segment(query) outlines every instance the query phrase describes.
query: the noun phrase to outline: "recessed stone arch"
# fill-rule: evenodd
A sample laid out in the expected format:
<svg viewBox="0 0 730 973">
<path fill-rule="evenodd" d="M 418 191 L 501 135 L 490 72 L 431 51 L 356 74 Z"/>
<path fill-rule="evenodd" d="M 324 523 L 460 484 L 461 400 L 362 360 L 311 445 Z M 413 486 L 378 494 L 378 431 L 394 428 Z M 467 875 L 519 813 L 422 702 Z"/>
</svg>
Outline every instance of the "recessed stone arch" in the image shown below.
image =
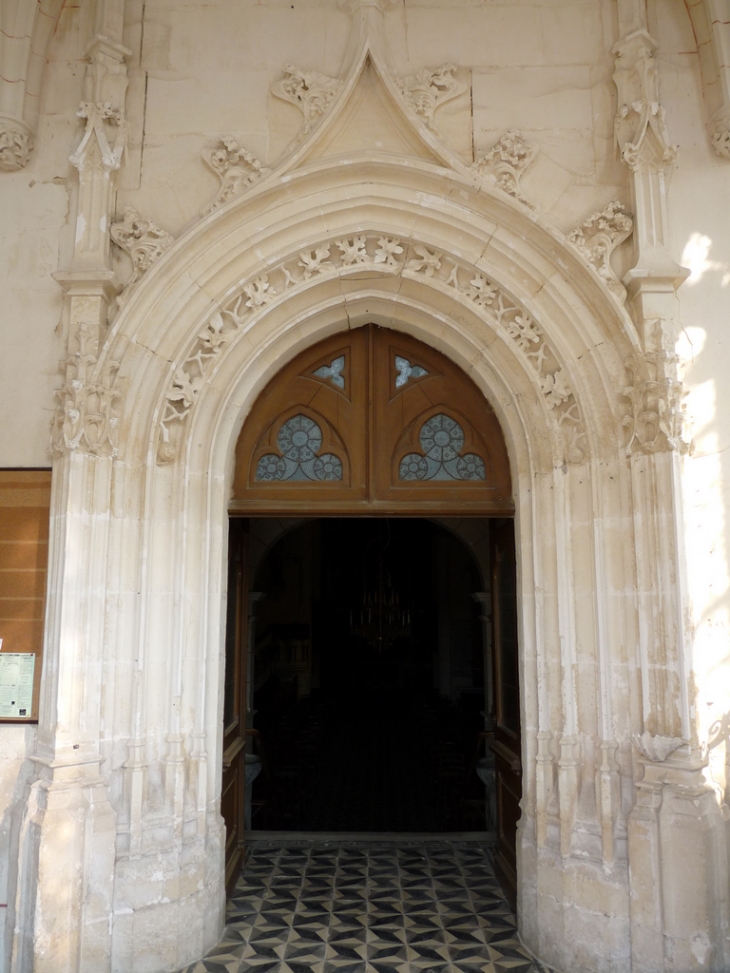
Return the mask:
<svg viewBox="0 0 730 973">
<path fill-rule="evenodd" d="M 335 165 L 318 163 L 285 178 L 272 177 L 196 225 L 146 274 L 113 324 L 95 367 L 99 377 L 116 362 L 117 456 L 93 456 L 74 451 L 57 460 L 56 483 L 74 482 L 79 489 L 57 493 L 54 514 L 67 533 L 58 540 L 56 576 L 67 597 L 51 643 L 44 691 L 52 702 L 74 678 L 73 653 L 93 653 L 100 679 L 90 690 L 103 721 L 92 727 L 68 699 L 39 735 L 79 743 L 102 770 L 91 785 L 110 809 L 102 828 L 115 905 L 111 950 L 117 958 L 135 954 L 134 923 L 154 919 L 171 937 L 159 937 L 159 970 L 172 948 L 181 968 L 216 940 L 223 918 L 222 824 L 219 811 L 227 508 L 236 438 L 255 397 L 286 361 L 327 335 L 373 321 L 430 343 L 465 370 L 489 399 L 505 432 L 513 473 L 519 565 L 524 791 L 519 853 L 521 925 L 527 945 L 559 966 L 601 955 L 629 955 L 629 894 L 625 836 L 634 779 L 629 734 L 639 729 L 635 643 L 634 565 L 625 552 L 635 534 L 628 465 L 622 452 L 617 393 L 624 381 L 623 362 L 638 346 L 626 311 L 580 254 L 522 205 L 429 163 L 370 160 Z M 166 410 L 188 384 L 191 396 L 180 417 L 167 421 L 174 450 L 160 453 Z M 199 353 L 205 330 L 216 344 L 219 316 L 236 312 L 230 334 L 207 358 Z M 95 533 L 97 555 L 87 563 L 70 529 Z M 576 914 L 591 932 L 577 944 L 559 931 Z M 559 417 L 574 407 L 580 448 L 564 436 Z M 365 239 L 363 260 L 348 265 L 338 241 L 356 248 L 355 237 Z M 611 922 L 592 909 L 596 893 L 610 899 Z M 84 913 L 89 927 L 99 921 L 105 906 L 96 899 Z M 556 918 L 553 902 L 571 905 Z M 531 321 L 540 333 L 524 337 Z M 199 372 L 187 365 L 205 359 Z"/>
</svg>

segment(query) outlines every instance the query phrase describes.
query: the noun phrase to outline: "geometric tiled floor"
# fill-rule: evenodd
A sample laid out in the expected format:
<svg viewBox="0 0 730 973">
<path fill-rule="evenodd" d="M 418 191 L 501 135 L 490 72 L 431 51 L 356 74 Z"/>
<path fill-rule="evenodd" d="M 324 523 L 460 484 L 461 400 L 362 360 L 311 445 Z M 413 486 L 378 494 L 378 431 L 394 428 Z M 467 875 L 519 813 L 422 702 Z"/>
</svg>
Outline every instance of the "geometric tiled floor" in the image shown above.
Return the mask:
<svg viewBox="0 0 730 973">
<path fill-rule="evenodd" d="M 249 842 L 246 867 L 228 906 L 227 924 L 221 942 L 202 960 L 186 968 L 185 973 L 375 973 L 545 973 L 546 968 L 534 961 L 519 942 L 514 918 L 494 876 L 489 846 L 477 841 L 411 840 L 396 844 L 374 841 L 344 841 L 334 836 L 331 841 L 292 842 L 283 847 L 269 840 Z"/>
</svg>

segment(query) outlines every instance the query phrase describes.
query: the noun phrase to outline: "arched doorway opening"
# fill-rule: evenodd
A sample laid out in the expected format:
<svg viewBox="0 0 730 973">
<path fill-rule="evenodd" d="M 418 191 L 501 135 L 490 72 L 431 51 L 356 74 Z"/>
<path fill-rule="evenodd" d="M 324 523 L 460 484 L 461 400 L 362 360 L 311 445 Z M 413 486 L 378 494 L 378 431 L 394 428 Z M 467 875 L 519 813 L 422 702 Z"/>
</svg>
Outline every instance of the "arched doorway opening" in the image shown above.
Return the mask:
<svg viewBox="0 0 730 973">
<path fill-rule="evenodd" d="M 486 399 L 462 371 L 433 349 L 405 335 L 369 325 L 314 345 L 288 364 L 258 398 L 238 438 L 231 519 L 222 809 L 227 826 L 228 885 L 232 885 L 240 866 L 243 824 L 283 831 L 375 832 L 443 832 L 499 830 L 501 872 L 513 902 L 516 889 L 516 837 L 521 781 L 513 511 L 507 453 L 499 425 Z"/>
</svg>

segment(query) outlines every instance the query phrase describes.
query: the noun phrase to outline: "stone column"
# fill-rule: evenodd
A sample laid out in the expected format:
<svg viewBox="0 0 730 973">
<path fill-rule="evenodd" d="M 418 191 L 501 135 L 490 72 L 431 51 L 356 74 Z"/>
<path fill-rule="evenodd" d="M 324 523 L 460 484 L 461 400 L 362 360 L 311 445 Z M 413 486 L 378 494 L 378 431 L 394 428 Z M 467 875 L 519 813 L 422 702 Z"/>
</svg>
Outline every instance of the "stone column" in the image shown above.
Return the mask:
<svg viewBox="0 0 730 973">
<path fill-rule="evenodd" d="M 693 717 L 692 647 L 685 619 L 686 594 L 681 522 L 681 455 L 687 450 L 683 439 L 682 392 L 673 351 L 677 333 L 676 289 L 688 275 L 669 254 L 665 174 L 676 158 L 676 149 L 671 145 L 660 100 L 656 44 L 647 31 L 644 0 L 619 0 L 620 41 L 615 45 L 618 106 L 615 128 L 620 157 L 629 170 L 634 220 L 634 264 L 623 279 L 643 349 L 626 362 L 627 384 L 620 392 L 627 404 L 624 420 L 634 496 L 641 689 L 642 732 L 634 734 L 638 769 L 637 799 L 628 821 L 632 968 L 643 973 L 728 969 L 727 858 L 724 817 L 726 813 L 703 774 L 706 764 Z M 640 513 L 654 509 L 651 527 Z"/>
<path fill-rule="evenodd" d="M 116 446 L 116 362 L 100 363 L 100 352 L 106 336 L 108 308 L 118 288 L 111 266 L 109 236 L 115 193 L 115 180 L 125 146 L 126 53 L 122 46 L 123 0 L 100 0 L 97 11 L 96 34 L 90 46 L 80 114 L 85 131 L 71 159 L 79 174 L 75 248 L 70 268 L 54 275 L 65 292 L 64 319 L 68 351 L 63 366 L 65 381 L 57 392 L 58 406 L 52 423 L 51 452 L 54 458 L 50 535 L 49 585 L 37 750 L 32 758 L 36 769 L 22 820 L 12 969 L 20 973 L 102 973 L 111 969 L 112 908 L 115 864 L 116 816 L 109 799 L 100 750 L 103 658 L 104 654 L 111 483 Z"/>
</svg>

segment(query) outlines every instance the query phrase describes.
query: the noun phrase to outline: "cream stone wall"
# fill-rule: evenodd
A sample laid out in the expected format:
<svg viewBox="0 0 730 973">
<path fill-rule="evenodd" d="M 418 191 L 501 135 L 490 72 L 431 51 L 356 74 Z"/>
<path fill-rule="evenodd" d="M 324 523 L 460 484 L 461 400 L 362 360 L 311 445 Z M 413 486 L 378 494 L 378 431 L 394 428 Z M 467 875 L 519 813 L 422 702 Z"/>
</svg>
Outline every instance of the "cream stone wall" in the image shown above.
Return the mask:
<svg viewBox="0 0 730 973">
<path fill-rule="evenodd" d="M 233 444 L 251 401 L 282 364 L 309 343 L 346 326 L 376 320 L 429 341 L 471 373 L 501 416 L 513 463 L 520 558 L 525 791 L 519 846 L 521 929 L 530 948 L 565 972 L 724 970 L 730 965 L 727 848 L 729 657 L 730 355 L 730 161 L 712 149 L 707 105 L 722 107 L 722 45 L 708 61 L 708 36 L 723 37 L 723 0 L 586 2 L 255 0 L 86 0 L 64 5 L 50 41 L 34 149 L 26 166 L 0 173 L 1 466 L 46 466 L 59 360 L 71 355 L 54 442 L 54 491 L 46 659 L 40 728 L 2 727 L 0 888 L 7 887 L 6 963 L 13 973 L 171 973 L 215 942 L 222 918 L 220 787 L 220 688 L 227 488 Z M 398 83 L 448 63 L 459 93 L 427 117 L 404 104 Z M 305 134 L 305 115 L 272 90 L 290 65 L 326 76 L 311 83 L 332 94 Z M 672 416 L 675 344 L 692 447 L 685 451 Z M 514 342 L 517 314 L 536 322 L 546 367 Z M 222 134 L 236 138 L 219 176 L 200 154 Z M 362 272 L 354 275 L 336 241 L 363 234 Z M 477 276 L 497 288 L 510 310 L 479 302 Z M 570 233 L 601 210 L 611 230 L 593 250 L 595 225 Z M 489 150 L 514 129 L 519 159 Z M 127 150 L 117 170 L 114 155 L 125 110 Z M 402 250 L 389 264 L 378 251 L 383 234 Z M 632 129 L 641 99 L 650 106 L 645 133 Z M 75 876 L 59 908 L 58 869 Z M 81 101 L 118 112 L 76 117 Z M 667 422 L 652 440 L 652 405 Z M 93 398 L 75 419 L 78 389 Z M 648 362 L 661 361 L 653 384 L 642 371 Z"/>
</svg>

